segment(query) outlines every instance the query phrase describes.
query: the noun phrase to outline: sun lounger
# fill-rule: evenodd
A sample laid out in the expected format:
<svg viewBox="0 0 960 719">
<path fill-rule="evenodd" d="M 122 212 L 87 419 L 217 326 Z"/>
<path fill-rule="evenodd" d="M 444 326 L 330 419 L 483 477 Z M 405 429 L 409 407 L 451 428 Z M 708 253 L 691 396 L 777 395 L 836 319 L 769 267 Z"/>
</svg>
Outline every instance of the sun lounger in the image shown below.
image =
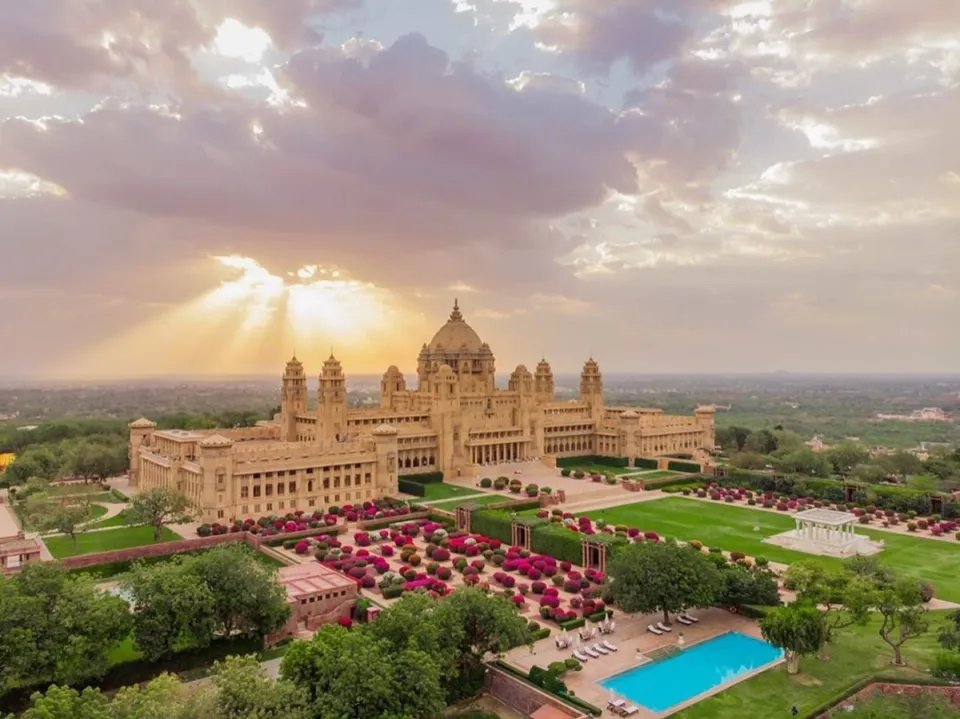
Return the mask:
<svg viewBox="0 0 960 719">
<path fill-rule="evenodd" d="M 688 613 L 683 613 L 685 614 L 681 615 L 683 618 L 693 623 L 697 623 L 701 620 L 693 616 Z"/>
<path fill-rule="evenodd" d="M 614 652 L 618 651 L 618 647 L 614 645 L 610 642 L 607 640 L 602 641 L 602 646 L 611 651 Z"/>
<path fill-rule="evenodd" d="M 615 713 L 620 713 L 626 704 L 625 700 L 621 699 L 616 699 L 608 701 L 607 705 L 607 709 Z"/>
<path fill-rule="evenodd" d="M 639 712 L 639 708 L 635 705 L 629 705 L 620 710 L 620 714 L 625 717 L 630 716 Z"/>
<path fill-rule="evenodd" d="M 579 651 L 575 651 L 571 654 L 574 658 L 581 662 L 585 662 L 589 661 L 589 657 Z"/>
<path fill-rule="evenodd" d="M 655 626 L 663 632 L 668 632 L 668 633 L 672 631 L 672 629 L 661 622 L 658 622 Z"/>
<path fill-rule="evenodd" d="M 663 632 L 652 624 L 651 624 L 647 626 L 647 631 L 655 635 L 661 635 L 665 632 Z"/>
<path fill-rule="evenodd" d="M 693 622 L 681 615 L 681 616 L 676 617 L 677 621 L 684 625 L 691 626 L 695 623 Z"/>
<path fill-rule="evenodd" d="M 599 658 L 601 655 L 590 647 L 585 647 L 581 650 L 592 658 Z"/>
<path fill-rule="evenodd" d="M 593 644 L 590 648 L 594 651 L 602 655 L 610 654 L 609 650 L 599 644 Z"/>
</svg>

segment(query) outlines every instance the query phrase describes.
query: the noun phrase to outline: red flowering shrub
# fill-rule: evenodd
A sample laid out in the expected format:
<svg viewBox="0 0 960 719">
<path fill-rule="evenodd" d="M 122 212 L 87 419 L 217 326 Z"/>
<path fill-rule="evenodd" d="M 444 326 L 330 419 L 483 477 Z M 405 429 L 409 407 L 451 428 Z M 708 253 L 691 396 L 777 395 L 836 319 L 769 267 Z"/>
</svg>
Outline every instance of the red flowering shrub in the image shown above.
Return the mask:
<svg viewBox="0 0 960 719">
<path fill-rule="evenodd" d="M 659 535 L 655 532 L 651 531 L 646 531 L 644 535 L 645 540 L 649 541 L 658 542 L 660 539 Z"/>
<path fill-rule="evenodd" d="M 450 567 L 442 566 L 437 570 L 437 577 L 442 580 L 449 580 L 452 575 L 452 571 Z"/>
<path fill-rule="evenodd" d="M 564 572 L 568 572 L 571 570 L 572 566 L 571 562 L 567 561 L 561 561 L 560 563 L 560 567 Z"/>
<path fill-rule="evenodd" d="M 390 557 L 394 555 L 394 548 L 389 545 L 385 544 L 380 547 L 381 556 L 386 557 Z"/>
<path fill-rule="evenodd" d="M 375 585 L 375 581 L 373 577 L 368 575 L 361 578 L 360 583 L 361 587 L 365 589 L 372 589 Z"/>
<path fill-rule="evenodd" d="M 299 555 L 306 554 L 309 548 L 309 544 L 306 540 L 302 540 L 297 542 L 294 548 L 295 552 Z"/>
<path fill-rule="evenodd" d="M 338 619 L 339 626 L 343 627 L 349 630 L 352 628 L 353 622 L 350 617 L 343 616 Z"/>
<path fill-rule="evenodd" d="M 531 585 L 531 591 L 535 594 L 543 594 L 547 587 L 545 583 L 541 581 L 534 581 Z"/>
</svg>

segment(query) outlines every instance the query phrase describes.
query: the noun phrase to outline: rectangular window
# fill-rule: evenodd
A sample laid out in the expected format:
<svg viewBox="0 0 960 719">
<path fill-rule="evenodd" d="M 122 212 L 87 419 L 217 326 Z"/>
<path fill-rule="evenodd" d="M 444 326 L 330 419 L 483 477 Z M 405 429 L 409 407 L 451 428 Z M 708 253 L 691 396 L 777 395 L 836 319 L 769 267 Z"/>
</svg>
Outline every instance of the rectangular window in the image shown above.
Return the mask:
<svg viewBox="0 0 960 719">
<path fill-rule="evenodd" d="M 279 509 L 281 509 L 281 510 L 285 508 L 285 504 L 284 501 L 280 501 L 279 504 Z"/>
<path fill-rule="evenodd" d="M 335 494 L 334 499 L 335 502 L 339 502 L 340 500 L 340 496 L 339 494 Z"/>
<path fill-rule="evenodd" d="M 284 482 L 281 481 L 277 483 L 277 494 L 279 495 L 283 495 L 285 491 L 285 486 Z"/>
<path fill-rule="evenodd" d="M 254 507 L 254 513 L 259 513 L 260 511 L 260 504 L 255 504 Z"/>
<path fill-rule="evenodd" d="M 253 488 L 253 496 L 256 498 L 261 496 L 261 486 L 256 484 Z"/>
<path fill-rule="evenodd" d="M 241 488 L 240 494 L 241 498 L 248 498 L 249 494 L 249 489 L 246 485 Z"/>
<path fill-rule="evenodd" d="M 323 489 L 325 489 L 325 490 L 330 488 L 330 482 L 329 478 L 324 478 L 323 483 Z"/>
<path fill-rule="evenodd" d="M 221 519 L 224 517 L 224 509 L 223 511 L 222 509 L 217 511 L 217 516 L 220 520 Z"/>
<path fill-rule="evenodd" d="M 248 513 L 248 505 L 243 505 L 241 508 L 241 513 L 246 514 Z"/>
<path fill-rule="evenodd" d="M 273 472 L 266 472 L 265 475 L 266 478 L 272 478 L 273 476 Z"/>
<path fill-rule="evenodd" d="M 314 507 L 315 505 L 315 500 L 313 499 L 309 499 L 308 502 L 308 506 L 310 507 Z"/>
<path fill-rule="evenodd" d="M 334 477 L 334 488 L 339 488 L 340 486 L 340 478 L 338 477 Z"/>
<path fill-rule="evenodd" d="M 272 511 L 273 508 L 272 503 L 267 503 L 266 506 L 266 511 Z"/>
<path fill-rule="evenodd" d="M 325 505 L 329 505 L 330 503 L 330 499 L 329 495 L 325 495 L 327 496 L 324 496 L 324 503 Z"/>
<path fill-rule="evenodd" d="M 309 492 L 313 492 L 313 481 L 309 480 L 307 484 L 307 491 Z"/>
<path fill-rule="evenodd" d="M 258 479 L 261 477 L 260 473 L 254 473 L 253 477 L 254 479 Z"/>
<path fill-rule="evenodd" d="M 292 494 L 296 493 L 297 489 L 296 488 L 296 483 L 295 481 L 291 481 L 288 485 L 288 491 L 291 495 Z"/>
<path fill-rule="evenodd" d="M 306 471 L 307 474 L 313 474 L 314 472 L 314 468 L 310 467 L 312 468 L 308 468 Z"/>
<path fill-rule="evenodd" d="M 268 484 L 266 485 L 265 486 L 265 496 L 272 496 L 273 494 L 273 486 L 272 484 Z"/>
<path fill-rule="evenodd" d="M 364 476 L 364 480 L 367 484 L 371 483 L 372 480 L 371 473 L 366 473 Z"/>
</svg>

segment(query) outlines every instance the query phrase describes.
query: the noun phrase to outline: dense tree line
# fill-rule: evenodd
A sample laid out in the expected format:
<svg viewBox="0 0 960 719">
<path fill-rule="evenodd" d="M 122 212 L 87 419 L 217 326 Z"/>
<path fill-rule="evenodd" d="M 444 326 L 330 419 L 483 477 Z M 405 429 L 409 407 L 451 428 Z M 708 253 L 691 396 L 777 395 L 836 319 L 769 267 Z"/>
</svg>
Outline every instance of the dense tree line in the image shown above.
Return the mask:
<svg viewBox="0 0 960 719">
<path fill-rule="evenodd" d="M 864 445 L 851 441 L 839 442 L 825 451 L 815 451 L 804 443 L 796 433 L 782 427 L 754 431 L 746 427 L 732 426 L 717 429 L 717 442 L 728 455 L 731 465 L 744 470 L 760 470 L 771 468 L 784 474 L 795 474 L 811 477 L 838 477 L 871 484 L 887 481 L 904 483 L 915 488 L 933 491 L 952 491 L 960 486 L 960 448 L 934 448 L 929 459 L 921 460 L 913 454 L 902 450 L 874 457 Z"/>
<path fill-rule="evenodd" d="M 129 420 L 90 419 L 45 422 L 31 428 L 7 423 L 0 430 L 0 452 L 14 452 L 17 456 L 0 478 L 0 486 L 17 486 L 25 484 L 32 478 L 47 480 L 68 476 L 90 479 L 102 479 L 121 474 L 128 468 L 128 422 L 136 417 Z M 237 427 L 252 426 L 269 415 L 255 412 L 238 410 L 215 413 L 178 413 L 163 415 L 154 418 L 160 429 L 211 429 L 219 427 Z"/>
<path fill-rule="evenodd" d="M 225 546 L 190 555 L 180 555 L 158 564 L 138 564 L 122 585 L 131 601 L 98 589 L 86 575 L 73 575 L 55 564 L 31 563 L 15 576 L 0 576 L 0 694 L 20 687 L 46 683 L 75 684 L 101 677 L 111 668 L 110 652 L 129 637 L 146 660 L 156 661 L 184 651 L 208 647 L 216 638 L 261 638 L 286 622 L 290 612 L 283 589 L 244 546 Z"/>
<path fill-rule="evenodd" d="M 440 600 L 421 592 L 410 592 L 380 614 L 375 622 L 346 628 L 331 624 L 320 629 L 310 641 L 294 641 L 283 660 L 280 680 L 267 679 L 254 657 L 232 657 L 212 668 L 211 685 L 189 691 L 177 679 L 165 674 L 142 686 L 122 688 L 112 699 L 93 687 L 80 691 L 65 686 L 73 677 L 60 677 L 60 684 L 34 694 L 22 719 L 148 719 L 166 717 L 177 719 L 368 719 L 438 719 L 444 715 L 448 704 L 478 691 L 482 685 L 484 658 L 530 641 L 527 624 L 506 599 L 465 587 Z M 247 600 L 238 596 L 249 582 L 218 561 L 205 566 L 220 584 L 216 590 L 241 602 L 247 610 L 224 606 L 225 615 L 209 611 L 211 599 L 183 582 L 183 575 L 169 576 L 166 569 L 153 579 L 168 580 L 166 592 L 160 592 L 161 581 L 151 581 L 134 603 L 145 601 L 164 610 L 152 616 L 149 625 L 170 624 L 163 632 L 166 637 L 205 634 L 211 615 L 216 629 L 223 632 L 260 631 L 257 619 L 249 613 L 263 600 Z M 200 624 L 173 617 L 174 613 L 205 618 Z M 153 654 L 159 657 L 165 643 Z M 211 587 L 209 575 L 202 583 Z M 132 584 L 143 587 L 142 578 Z M 187 600 L 176 599 L 187 592 Z"/>
</svg>

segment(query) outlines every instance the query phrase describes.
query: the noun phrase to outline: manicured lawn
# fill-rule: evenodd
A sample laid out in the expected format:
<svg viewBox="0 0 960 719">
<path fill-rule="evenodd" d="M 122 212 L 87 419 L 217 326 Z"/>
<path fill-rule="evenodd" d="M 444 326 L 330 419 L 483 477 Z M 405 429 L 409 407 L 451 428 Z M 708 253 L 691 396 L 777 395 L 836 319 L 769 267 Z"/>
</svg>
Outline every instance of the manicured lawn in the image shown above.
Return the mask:
<svg viewBox="0 0 960 719">
<path fill-rule="evenodd" d="M 89 527 L 98 526 L 92 523 L 93 521 L 107 513 L 107 508 L 101 505 L 95 504 L 90 504 L 90 523 Z M 31 529 L 31 524 L 28 522 L 24 522 L 27 529 Z"/>
<path fill-rule="evenodd" d="M 123 527 L 127 525 L 126 517 L 127 510 L 123 510 L 118 514 L 89 526 L 90 529 L 97 528 Z"/>
<path fill-rule="evenodd" d="M 682 473 L 669 470 L 654 470 L 640 475 L 640 479 L 655 479 L 667 477 L 672 477 L 681 475 Z"/>
<path fill-rule="evenodd" d="M 827 566 L 839 567 L 842 560 L 790 550 L 762 542 L 763 538 L 795 528 L 793 516 L 745 507 L 673 497 L 619 506 L 586 513 L 594 519 L 602 518 L 611 523 L 630 526 L 683 540 L 695 540 L 729 551 L 741 551 L 751 556 L 762 556 L 772 561 L 787 564 L 803 559 L 817 558 Z M 960 564 L 960 543 L 918 538 L 882 531 L 865 529 L 858 524 L 856 532 L 885 542 L 885 548 L 876 556 L 884 563 L 906 575 L 928 580 L 934 584 L 938 598 L 960 603 L 960 578 L 956 569 Z"/>
<path fill-rule="evenodd" d="M 430 501 L 441 500 L 483 493 L 486 491 L 479 488 L 467 488 L 455 485 L 440 483 L 424 484 L 426 494 L 423 498 L 424 501 Z"/>
<path fill-rule="evenodd" d="M 843 693 L 845 689 L 864 677 L 879 673 L 909 677 L 921 675 L 939 646 L 936 641 L 937 627 L 942 623 L 947 610 L 929 613 L 930 630 L 924 635 L 905 644 L 902 650 L 907 668 L 896 668 L 891 665 L 892 651 L 878 636 L 879 618 L 874 618 L 865 626 L 847 628 L 838 633 L 836 641 L 830 646 L 830 661 L 821 661 L 814 657 L 802 658 L 800 665 L 800 673 L 790 677 L 782 665 L 763 672 L 674 715 L 678 719 L 732 719 L 790 717 L 792 705 L 797 705 L 801 716 Z"/>
<path fill-rule="evenodd" d="M 464 500 L 452 500 L 431 504 L 432 508 L 449 511 L 453 511 L 458 505 L 463 504 L 475 503 L 479 505 L 485 505 L 500 501 L 506 501 L 520 495 L 493 494 L 490 493 Z"/>
<path fill-rule="evenodd" d="M 148 526 L 139 526 L 99 531 L 93 531 L 79 535 L 76 546 L 71 538 L 64 536 L 57 536 L 43 539 L 54 558 L 63 558 L 83 554 L 135 547 L 153 543 L 153 528 Z M 182 539 L 178 534 L 164 527 L 161 541 L 168 541 Z"/>
</svg>

